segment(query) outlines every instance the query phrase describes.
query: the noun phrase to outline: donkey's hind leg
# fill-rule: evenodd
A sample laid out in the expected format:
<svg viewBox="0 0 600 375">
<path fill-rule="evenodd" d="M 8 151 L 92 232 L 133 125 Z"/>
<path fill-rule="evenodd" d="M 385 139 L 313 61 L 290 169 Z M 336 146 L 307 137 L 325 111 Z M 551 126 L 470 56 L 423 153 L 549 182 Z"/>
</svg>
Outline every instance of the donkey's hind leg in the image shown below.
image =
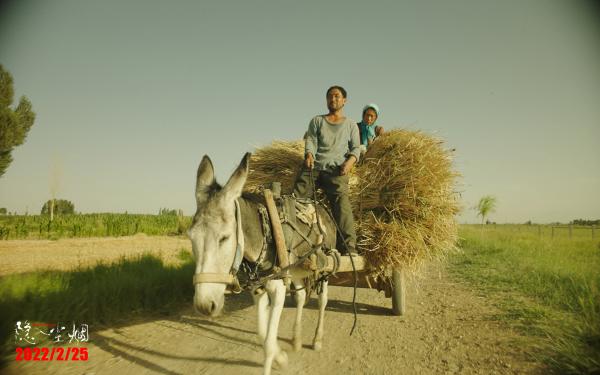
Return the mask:
<svg viewBox="0 0 600 375">
<path fill-rule="evenodd" d="M 299 351 L 302 346 L 302 313 L 306 298 L 306 291 L 304 283 L 302 278 L 293 278 L 293 284 L 295 289 L 296 315 L 294 324 L 293 337 L 293 347 L 294 351 Z"/>
<path fill-rule="evenodd" d="M 313 343 L 313 349 L 317 351 L 321 350 L 322 346 L 323 332 L 324 316 L 325 310 L 328 300 L 328 281 L 324 280 L 322 283 L 322 288 L 321 292 L 318 296 L 318 300 L 319 312 L 318 322 Z"/>
<path fill-rule="evenodd" d="M 264 374 L 270 374 L 271 369 L 273 362 L 274 362 L 281 367 L 286 367 L 288 360 L 287 353 L 279 347 L 277 340 L 278 336 L 278 329 L 286 292 L 286 288 L 282 280 L 272 280 L 266 283 L 266 288 L 270 301 L 270 305 L 271 305 L 266 336 L 264 343 L 265 356 L 264 369 Z"/>
</svg>

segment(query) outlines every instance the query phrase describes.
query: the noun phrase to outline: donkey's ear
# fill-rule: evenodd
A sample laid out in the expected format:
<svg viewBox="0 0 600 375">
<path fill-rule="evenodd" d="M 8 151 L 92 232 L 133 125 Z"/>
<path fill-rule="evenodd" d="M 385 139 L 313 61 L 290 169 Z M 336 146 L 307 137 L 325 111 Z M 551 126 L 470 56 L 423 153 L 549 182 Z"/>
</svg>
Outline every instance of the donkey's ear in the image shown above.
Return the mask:
<svg viewBox="0 0 600 375">
<path fill-rule="evenodd" d="M 239 165 L 233 173 L 224 187 L 222 191 L 226 199 L 230 199 L 233 200 L 239 198 L 241 195 L 244 184 L 245 184 L 249 169 L 249 165 L 251 153 L 246 153 L 243 158 Z"/>
<path fill-rule="evenodd" d="M 196 191 L 195 193 L 198 207 L 205 202 L 208 197 L 211 185 L 215 184 L 214 168 L 210 158 L 205 154 L 200 164 L 197 171 Z"/>
</svg>

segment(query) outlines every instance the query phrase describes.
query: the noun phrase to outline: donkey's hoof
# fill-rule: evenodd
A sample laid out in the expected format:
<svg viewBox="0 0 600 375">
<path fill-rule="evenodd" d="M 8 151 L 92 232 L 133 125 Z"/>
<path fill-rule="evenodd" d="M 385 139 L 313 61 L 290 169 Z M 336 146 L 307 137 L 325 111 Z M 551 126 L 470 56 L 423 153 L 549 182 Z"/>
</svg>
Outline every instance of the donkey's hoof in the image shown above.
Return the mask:
<svg viewBox="0 0 600 375">
<path fill-rule="evenodd" d="M 275 356 L 274 361 L 278 368 L 281 369 L 287 367 L 288 363 L 288 357 L 287 353 L 284 350 L 280 350 L 278 354 Z"/>
<path fill-rule="evenodd" d="M 313 344 L 313 350 L 318 351 L 320 351 L 322 348 L 322 342 L 320 341 L 315 341 Z"/>
</svg>

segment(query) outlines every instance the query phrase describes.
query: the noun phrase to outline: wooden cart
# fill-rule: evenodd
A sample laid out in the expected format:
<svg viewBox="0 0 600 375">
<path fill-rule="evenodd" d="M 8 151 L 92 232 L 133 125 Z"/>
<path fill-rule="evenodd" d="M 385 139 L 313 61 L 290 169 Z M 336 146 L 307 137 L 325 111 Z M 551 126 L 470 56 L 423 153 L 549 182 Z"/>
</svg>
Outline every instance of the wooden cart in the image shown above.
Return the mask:
<svg viewBox="0 0 600 375">
<path fill-rule="evenodd" d="M 329 278 L 329 285 L 354 287 L 354 269 L 357 273 L 357 287 L 362 288 L 372 288 L 380 291 L 384 291 L 386 297 L 392 297 L 392 312 L 396 315 L 403 315 L 405 312 L 405 289 L 404 274 L 401 269 L 391 269 L 391 278 L 383 278 L 376 281 L 368 277 L 368 264 L 363 256 L 353 256 L 351 261 L 350 256 L 342 256 L 335 275 Z M 266 206 L 272 226 L 274 240 L 280 267 L 284 268 L 289 265 L 288 253 L 279 215 L 274 199 L 280 197 L 281 185 L 279 182 L 272 182 L 270 188 L 265 188 L 263 192 Z M 336 262 L 333 256 L 328 255 L 328 264 L 324 270 L 329 272 L 333 271 Z M 313 254 L 311 260 L 307 265 L 310 269 L 316 271 L 316 255 Z"/>
<path fill-rule="evenodd" d="M 368 264 L 363 256 L 352 256 L 357 273 L 357 287 L 375 289 L 379 291 L 384 291 L 386 297 L 392 298 L 392 311 L 394 315 L 400 316 L 405 314 L 406 308 L 404 271 L 401 269 L 390 269 L 391 278 L 381 278 L 376 281 L 368 276 Z M 329 285 L 354 287 L 354 274 L 350 256 L 341 256 L 341 261 L 337 273 L 333 276 L 329 278 Z M 328 257 L 329 263 L 325 270 L 333 271 L 333 259 Z"/>
</svg>

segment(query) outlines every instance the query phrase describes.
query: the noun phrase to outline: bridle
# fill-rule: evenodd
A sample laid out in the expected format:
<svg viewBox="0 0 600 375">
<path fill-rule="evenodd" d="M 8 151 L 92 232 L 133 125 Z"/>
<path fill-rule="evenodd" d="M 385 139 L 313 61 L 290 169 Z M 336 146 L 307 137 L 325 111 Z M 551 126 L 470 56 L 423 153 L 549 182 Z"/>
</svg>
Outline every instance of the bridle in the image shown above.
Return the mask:
<svg viewBox="0 0 600 375">
<path fill-rule="evenodd" d="M 229 273 L 213 273 L 205 272 L 195 273 L 193 277 L 193 286 L 202 283 L 216 283 L 225 284 L 231 286 L 234 292 L 241 291 L 237 277 L 237 273 L 243 259 L 244 239 L 242 227 L 240 206 L 238 200 L 235 200 L 236 237 L 236 242 L 237 240 L 235 257 Z"/>
</svg>

